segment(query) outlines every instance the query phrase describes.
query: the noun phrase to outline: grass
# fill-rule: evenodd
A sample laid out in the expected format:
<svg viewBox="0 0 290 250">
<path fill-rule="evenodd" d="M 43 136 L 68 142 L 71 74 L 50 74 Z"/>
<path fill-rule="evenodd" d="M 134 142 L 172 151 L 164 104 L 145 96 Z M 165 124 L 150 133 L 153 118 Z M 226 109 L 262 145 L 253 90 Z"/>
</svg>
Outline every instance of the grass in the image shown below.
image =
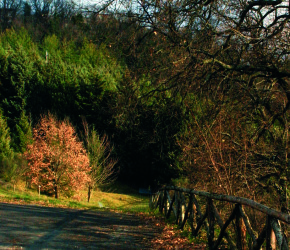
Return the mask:
<svg viewBox="0 0 290 250">
<path fill-rule="evenodd" d="M 141 195 L 135 190 L 120 184 L 116 184 L 112 187 L 104 191 L 99 190 L 93 191 L 89 204 L 87 201 L 87 190 L 80 191 L 74 198 L 69 198 L 61 197 L 58 199 L 53 198 L 43 194 L 39 195 L 37 190 L 27 189 L 23 182 L 18 183 L 14 191 L 12 186 L 8 183 L 0 182 L 0 201 L 5 202 L 10 202 L 28 204 L 34 204 L 46 206 L 64 207 L 78 209 L 108 209 L 121 211 L 125 212 L 136 213 L 140 212 L 145 213 L 149 213 L 149 196 Z"/>
</svg>

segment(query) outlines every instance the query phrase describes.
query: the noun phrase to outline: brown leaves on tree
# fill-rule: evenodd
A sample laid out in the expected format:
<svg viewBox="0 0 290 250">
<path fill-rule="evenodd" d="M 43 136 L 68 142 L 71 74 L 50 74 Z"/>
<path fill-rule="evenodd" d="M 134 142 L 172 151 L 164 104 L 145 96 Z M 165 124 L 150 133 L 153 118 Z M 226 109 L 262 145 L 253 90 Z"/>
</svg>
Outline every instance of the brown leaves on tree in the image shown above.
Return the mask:
<svg viewBox="0 0 290 250">
<path fill-rule="evenodd" d="M 27 150 L 24 155 L 28 161 L 28 170 L 26 174 L 30 183 L 37 186 L 41 186 L 41 190 L 45 191 L 49 193 L 54 193 L 57 199 L 60 191 L 69 197 L 73 192 L 82 188 L 86 183 L 90 181 L 89 173 L 90 169 L 89 164 L 89 159 L 83 145 L 79 140 L 73 127 L 67 120 L 63 121 L 59 121 L 50 114 L 47 116 L 43 116 L 39 123 L 33 131 L 33 143 L 27 147 Z"/>
</svg>

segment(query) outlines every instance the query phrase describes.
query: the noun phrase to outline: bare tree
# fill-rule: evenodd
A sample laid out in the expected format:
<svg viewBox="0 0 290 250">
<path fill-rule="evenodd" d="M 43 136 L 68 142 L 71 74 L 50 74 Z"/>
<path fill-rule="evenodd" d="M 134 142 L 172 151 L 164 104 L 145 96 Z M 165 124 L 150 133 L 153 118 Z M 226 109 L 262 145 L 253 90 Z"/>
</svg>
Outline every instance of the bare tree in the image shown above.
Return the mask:
<svg viewBox="0 0 290 250">
<path fill-rule="evenodd" d="M 289 125 L 290 85 L 289 56 L 290 46 L 288 41 L 289 35 L 289 1 L 277 0 L 238 1 L 226 0 L 176 0 L 172 1 L 158 0 L 143 0 L 134 2 L 134 18 L 143 28 L 143 37 L 157 37 L 160 44 L 156 43 L 151 47 L 152 53 L 143 54 L 143 59 L 150 56 L 154 66 L 150 73 L 154 82 L 154 89 L 147 94 L 170 91 L 176 96 L 181 96 L 188 105 L 189 110 L 195 110 L 190 96 L 196 96 L 209 107 L 208 112 L 204 115 L 211 124 L 225 107 L 233 107 L 233 111 L 244 116 L 239 125 L 247 134 L 247 146 L 251 152 L 253 164 L 261 168 L 255 175 L 255 181 L 264 189 L 279 194 L 282 210 L 287 210 L 287 190 L 289 183 L 289 162 L 288 157 Z M 229 134 L 229 137 L 236 137 L 227 130 L 228 126 L 222 126 L 220 133 Z M 197 143 L 197 147 L 206 146 L 205 138 Z M 200 121 L 201 128 L 206 125 L 204 116 Z M 141 40 L 136 39 L 133 45 L 138 45 Z M 131 46 L 132 56 L 134 52 L 135 46 Z M 237 136 L 242 140 L 243 132 Z M 228 124 L 227 120 L 223 120 L 223 124 Z M 210 126 L 210 133 L 215 133 Z M 141 41 L 146 42 L 146 38 Z M 195 116 L 199 115 L 196 111 Z"/>
<path fill-rule="evenodd" d="M 112 154 L 114 148 L 111 146 L 107 136 L 105 135 L 100 138 L 95 129 L 89 130 L 87 122 L 83 119 L 83 123 L 88 154 L 89 155 L 91 171 L 90 172 L 91 180 L 88 184 L 88 201 L 89 203 L 93 189 L 97 186 L 101 187 L 109 184 L 116 180 L 117 174 L 115 167 L 117 160 L 113 158 Z"/>
<path fill-rule="evenodd" d="M 49 19 L 50 21 L 53 17 L 56 18 L 60 18 L 64 21 L 72 16 L 76 11 L 76 4 L 71 0 L 30 0 L 30 4 L 32 8 L 32 12 L 37 22 L 39 22 L 43 23 L 47 26 Z"/>
<path fill-rule="evenodd" d="M 1 0 L 0 5 L 0 16 L 1 26 L 2 30 L 4 30 L 12 25 L 13 20 L 14 20 L 21 9 L 22 5 L 22 0 Z"/>
</svg>

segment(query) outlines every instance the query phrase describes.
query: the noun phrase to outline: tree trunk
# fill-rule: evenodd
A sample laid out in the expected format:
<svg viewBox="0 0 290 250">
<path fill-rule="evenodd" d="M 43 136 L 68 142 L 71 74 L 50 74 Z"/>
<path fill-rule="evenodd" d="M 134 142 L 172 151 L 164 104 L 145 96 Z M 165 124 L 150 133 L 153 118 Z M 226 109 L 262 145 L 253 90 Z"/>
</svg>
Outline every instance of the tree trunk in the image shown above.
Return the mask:
<svg viewBox="0 0 290 250">
<path fill-rule="evenodd" d="M 55 187 L 55 198 L 58 199 L 58 188 L 56 184 Z"/>
<path fill-rule="evenodd" d="M 90 184 L 88 187 L 88 203 L 89 203 L 91 195 L 92 187 Z"/>
</svg>

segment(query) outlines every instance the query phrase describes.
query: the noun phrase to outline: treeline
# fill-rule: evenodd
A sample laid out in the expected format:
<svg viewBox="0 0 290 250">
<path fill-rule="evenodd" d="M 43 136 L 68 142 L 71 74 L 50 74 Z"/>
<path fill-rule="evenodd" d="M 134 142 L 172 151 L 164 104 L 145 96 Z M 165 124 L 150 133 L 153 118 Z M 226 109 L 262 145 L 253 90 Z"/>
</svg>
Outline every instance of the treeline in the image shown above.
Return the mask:
<svg viewBox="0 0 290 250">
<path fill-rule="evenodd" d="M 124 60 L 119 59 L 107 44 L 97 45 L 85 38 L 81 41 L 61 39 L 54 34 L 46 36 L 42 42 L 35 42 L 26 29 L 22 28 L 16 31 L 12 29 L 3 33 L 1 37 L 1 74 L 0 97 L 2 113 L 2 120 L 7 122 L 11 138 L 10 145 L 14 152 L 24 153 L 29 142 L 27 137 L 31 135 L 32 128 L 36 126 L 41 116 L 49 112 L 61 119 L 68 118 L 77 129 L 80 139 L 84 134 L 82 121 L 85 118 L 91 128 L 95 128 L 101 136 L 106 134 L 109 138 L 115 149 L 113 153 L 115 158 L 120 159 L 115 167 L 119 172 L 119 178 L 132 185 L 153 186 L 163 182 L 169 181 L 171 177 L 178 175 L 178 170 L 173 166 L 175 150 L 179 150 L 174 143 L 174 137 L 180 128 L 182 111 L 179 105 L 168 99 L 159 96 L 152 98 L 149 102 L 138 99 L 150 89 L 150 80 L 144 76 L 134 81 Z M 168 110 L 176 113 L 177 117 L 172 117 Z"/>
<path fill-rule="evenodd" d="M 25 144 L 20 141 L 28 125 L 35 126 L 41 114 L 51 112 L 61 119 L 68 117 L 82 135 L 82 117 L 101 134 L 107 134 L 115 148 L 113 153 L 118 160 L 116 167 L 120 169 L 119 179 L 140 186 L 155 186 L 175 180 L 181 184 L 205 190 L 242 196 L 279 205 L 279 210 L 288 211 L 289 195 L 289 76 L 289 15 L 286 1 L 238 1 L 159 1 L 148 0 L 144 1 L 117 1 L 103 1 L 104 5 L 81 7 L 69 2 L 53 1 L 40 6 L 41 1 L 30 2 L 23 5 L 11 24 L 13 28 L 2 33 L 1 40 L 1 81 L 0 104 L 11 133 L 11 144 L 14 151 L 21 152 Z"/>
</svg>

